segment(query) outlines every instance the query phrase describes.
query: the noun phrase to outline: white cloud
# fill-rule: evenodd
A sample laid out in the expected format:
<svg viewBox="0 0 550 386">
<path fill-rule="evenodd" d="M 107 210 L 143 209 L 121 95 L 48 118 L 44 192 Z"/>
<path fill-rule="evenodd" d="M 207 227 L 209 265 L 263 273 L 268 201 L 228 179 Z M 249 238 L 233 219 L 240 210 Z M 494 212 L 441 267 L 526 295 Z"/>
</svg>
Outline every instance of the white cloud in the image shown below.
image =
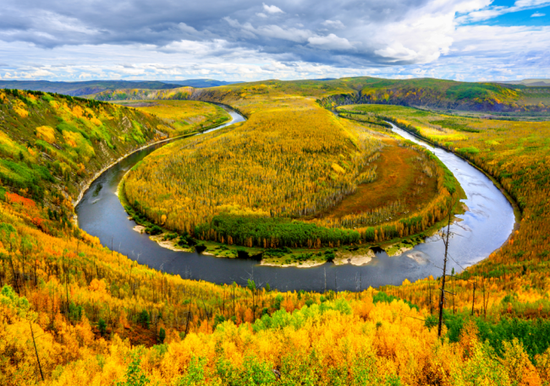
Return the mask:
<svg viewBox="0 0 550 386">
<path fill-rule="evenodd" d="M 477 55 L 482 55 L 494 57 L 495 55 L 502 56 L 515 54 L 527 51 L 546 51 L 550 44 L 550 26 L 541 27 L 515 26 L 506 27 L 501 26 L 475 25 L 473 26 L 465 26 L 458 28 L 454 36 L 455 42 L 453 47 L 457 50 L 452 54 L 456 56 L 463 53 L 463 48 L 469 48 L 468 51 Z"/>
<path fill-rule="evenodd" d="M 225 20 L 231 27 L 236 28 L 240 28 L 241 26 L 241 25 L 238 21 L 231 18 L 227 16 L 222 19 Z"/>
<path fill-rule="evenodd" d="M 293 28 L 283 28 L 277 25 L 267 25 L 253 30 L 253 32 L 266 37 L 286 40 L 298 43 L 305 43 L 312 34 L 310 31 Z"/>
<path fill-rule="evenodd" d="M 392 61 L 396 62 L 399 61 L 406 61 L 411 62 L 417 59 L 419 54 L 415 51 L 411 49 L 405 47 L 400 43 L 394 43 L 381 49 L 376 50 L 375 53 L 383 57 L 388 58 Z"/>
<path fill-rule="evenodd" d="M 194 28 L 186 24 L 187 23 L 180 22 L 178 25 L 179 29 L 185 32 L 190 33 L 198 33 L 198 31 Z"/>
<path fill-rule="evenodd" d="M 479 10 L 484 8 L 490 5 L 494 0 L 467 0 L 465 1 L 458 1 L 452 3 L 456 13 L 467 13 Z"/>
<path fill-rule="evenodd" d="M 271 14 L 282 13 L 284 13 L 280 8 L 274 5 L 269 6 L 264 3 L 263 2 L 263 7 L 265 11 Z"/>
<path fill-rule="evenodd" d="M 516 0 L 514 4 L 515 7 L 538 7 L 544 5 L 550 4 L 550 1 L 546 0 Z"/>
<path fill-rule="evenodd" d="M 387 63 L 429 63 L 438 59 L 440 55 L 448 53 L 453 43 L 453 36 L 455 32 L 455 16 L 456 8 L 452 3 L 446 6 L 438 2 L 428 3 L 423 7 L 410 12 L 405 19 L 396 20 L 390 23 L 386 23 L 382 26 L 378 25 L 371 29 L 356 33 L 357 36 L 364 36 L 363 49 L 367 50 L 372 46 L 373 51 Z M 461 8 L 465 9 L 462 3 Z"/>
<path fill-rule="evenodd" d="M 52 12 L 44 12 L 44 22 L 48 24 L 48 28 L 55 29 L 56 31 L 73 32 L 88 34 L 97 34 L 98 31 L 85 25 L 79 20 L 75 18 L 62 15 Z"/>
<path fill-rule="evenodd" d="M 536 12 L 532 14 L 531 17 L 542 17 L 546 16 L 546 14 L 538 12 Z"/>
<path fill-rule="evenodd" d="M 458 20 L 460 23 L 475 22 L 486 20 L 497 17 L 506 13 L 512 12 L 510 7 L 497 6 L 495 7 L 488 8 L 477 11 L 471 12 L 459 18 Z"/>
<path fill-rule="evenodd" d="M 326 36 L 315 36 L 308 38 L 309 44 L 320 48 L 326 50 L 333 50 L 337 51 L 342 50 L 348 50 L 354 48 L 349 41 L 345 38 L 340 38 L 334 34 L 330 34 Z"/>
<path fill-rule="evenodd" d="M 326 20 L 321 24 L 327 27 L 333 28 L 337 28 L 339 29 L 344 28 L 344 24 L 339 20 Z"/>
<path fill-rule="evenodd" d="M 209 42 L 198 42 L 190 40 L 183 40 L 171 43 L 157 50 L 163 51 L 169 53 L 184 53 L 188 55 L 205 55 L 209 54 L 219 48 L 215 42 L 207 43 Z M 150 49 L 156 49 L 151 47 Z"/>
</svg>

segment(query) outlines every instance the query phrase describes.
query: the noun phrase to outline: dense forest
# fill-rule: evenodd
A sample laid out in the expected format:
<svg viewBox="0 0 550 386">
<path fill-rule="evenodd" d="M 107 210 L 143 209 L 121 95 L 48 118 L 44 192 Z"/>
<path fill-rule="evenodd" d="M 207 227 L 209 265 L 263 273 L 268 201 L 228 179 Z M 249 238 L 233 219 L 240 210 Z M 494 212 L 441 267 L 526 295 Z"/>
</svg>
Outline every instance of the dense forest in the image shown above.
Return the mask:
<svg viewBox="0 0 550 386">
<path fill-rule="evenodd" d="M 507 244 L 477 265 L 448 279 L 442 339 L 437 337 L 436 322 L 440 280 L 432 278 L 355 293 L 279 292 L 250 280 L 247 287 L 193 281 L 152 270 L 106 248 L 67 220 L 79 191 L 95 172 L 136 148 L 162 137 L 156 128 L 169 122 L 133 109 L 38 92 L 0 91 L 1 156 L 0 233 L 0 385 L 64 385 L 87 384 L 128 385 L 297 385 L 546 385 L 550 384 L 549 262 L 549 124 L 473 119 L 390 106 L 345 106 L 346 111 L 357 110 L 374 122 L 386 118 L 465 157 L 496 178 L 521 208 L 521 222 Z M 238 107 L 252 119 L 256 104 Z M 208 138 L 219 138 L 223 131 Z"/>
</svg>

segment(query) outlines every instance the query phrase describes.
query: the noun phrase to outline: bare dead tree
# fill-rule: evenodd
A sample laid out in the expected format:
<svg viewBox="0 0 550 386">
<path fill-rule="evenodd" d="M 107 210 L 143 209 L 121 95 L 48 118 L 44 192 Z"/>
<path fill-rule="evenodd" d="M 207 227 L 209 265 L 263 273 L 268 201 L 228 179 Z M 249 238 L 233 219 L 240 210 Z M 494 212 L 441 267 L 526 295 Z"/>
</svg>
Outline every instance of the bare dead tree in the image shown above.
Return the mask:
<svg viewBox="0 0 550 386">
<path fill-rule="evenodd" d="M 431 281 L 429 284 L 429 304 L 430 314 L 433 314 L 433 310 L 432 297 L 432 290 Z"/>
<path fill-rule="evenodd" d="M 488 304 L 489 300 L 489 294 L 486 292 L 485 281 L 483 278 L 483 309 L 484 317 L 486 320 Z"/>
<path fill-rule="evenodd" d="M 448 221 L 446 234 L 444 235 L 443 240 L 445 248 L 442 281 L 439 308 L 438 336 L 441 337 L 443 316 L 443 312 L 445 299 L 445 294 L 446 272 L 446 267 L 448 259 L 448 251 L 450 236 L 450 229 L 452 214 L 453 201 L 452 198 L 449 202 L 448 215 Z"/>
<path fill-rule="evenodd" d="M 473 287 L 473 291 L 472 308 L 471 314 L 472 316 L 474 315 L 475 303 L 475 297 L 476 285 L 476 281 L 474 281 Z"/>
<path fill-rule="evenodd" d="M 452 277 L 453 289 L 453 293 L 456 293 L 456 289 L 455 284 L 456 284 L 455 271 L 453 267 L 452 272 Z M 455 296 L 453 296 L 453 314 L 456 314 L 456 307 Z"/>
<path fill-rule="evenodd" d="M 65 288 L 66 292 L 66 311 L 67 319 L 69 316 L 69 300 L 68 279 L 68 275 L 69 275 L 67 263 L 66 259 L 67 247 L 68 241 L 63 251 L 63 256 L 62 254 L 64 269 Z"/>
<path fill-rule="evenodd" d="M 36 343 L 32 326 L 32 322 L 29 320 L 30 327 L 31 333 L 32 338 L 36 356 L 39 370 L 42 380 L 43 383 L 44 381 L 44 377 L 40 361 Z"/>
</svg>

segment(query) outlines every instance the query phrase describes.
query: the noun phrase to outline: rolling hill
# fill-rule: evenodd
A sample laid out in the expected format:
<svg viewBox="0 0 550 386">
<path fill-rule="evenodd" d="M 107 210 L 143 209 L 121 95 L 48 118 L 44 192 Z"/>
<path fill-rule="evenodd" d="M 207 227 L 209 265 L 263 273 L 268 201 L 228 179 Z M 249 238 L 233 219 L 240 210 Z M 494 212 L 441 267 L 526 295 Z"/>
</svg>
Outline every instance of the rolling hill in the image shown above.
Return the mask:
<svg viewBox="0 0 550 386">
<path fill-rule="evenodd" d="M 499 82 L 501 83 L 508 84 L 521 85 L 529 87 L 550 87 L 550 79 L 526 79 L 522 80 L 513 81 L 509 81 Z"/>
<path fill-rule="evenodd" d="M 289 81 L 269 80 L 259 82 L 243 83 L 219 86 L 215 88 L 200 88 L 187 87 L 169 90 L 150 90 L 130 88 L 103 91 L 89 97 L 103 101 L 169 99 L 192 99 L 199 100 L 215 89 L 227 94 L 252 93 L 264 96 L 275 95 L 282 92 L 319 98 L 321 105 L 330 108 L 337 105 L 363 103 L 392 104 L 438 110 L 445 110 L 508 113 L 546 113 L 550 107 L 550 88 L 526 87 L 521 85 L 490 83 L 470 83 L 426 78 L 419 79 L 396 80 L 365 77 L 322 80 Z"/>
</svg>

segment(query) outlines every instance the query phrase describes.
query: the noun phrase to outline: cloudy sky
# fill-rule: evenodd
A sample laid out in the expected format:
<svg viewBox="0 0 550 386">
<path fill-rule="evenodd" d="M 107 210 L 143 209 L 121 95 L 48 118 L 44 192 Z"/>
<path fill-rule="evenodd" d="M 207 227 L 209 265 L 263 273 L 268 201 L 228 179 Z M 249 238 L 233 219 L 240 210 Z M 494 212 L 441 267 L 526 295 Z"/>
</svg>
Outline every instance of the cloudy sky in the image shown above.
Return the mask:
<svg viewBox="0 0 550 386">
<path fill-rule="evenodd" d="M 330 0 L 269 0 L 265 2 L 249 0 L 2 0 L 0 11 L 0 79 L 88 80 L 97 79 L 151 79 L 166 80 L 200 78 L 229 80 L 291 79 L 337 77 L 365 75 L 390 78 L 431 77 L 475 81 L 550 77 L 550 1 L 540 0 Z"/>
</svg>

